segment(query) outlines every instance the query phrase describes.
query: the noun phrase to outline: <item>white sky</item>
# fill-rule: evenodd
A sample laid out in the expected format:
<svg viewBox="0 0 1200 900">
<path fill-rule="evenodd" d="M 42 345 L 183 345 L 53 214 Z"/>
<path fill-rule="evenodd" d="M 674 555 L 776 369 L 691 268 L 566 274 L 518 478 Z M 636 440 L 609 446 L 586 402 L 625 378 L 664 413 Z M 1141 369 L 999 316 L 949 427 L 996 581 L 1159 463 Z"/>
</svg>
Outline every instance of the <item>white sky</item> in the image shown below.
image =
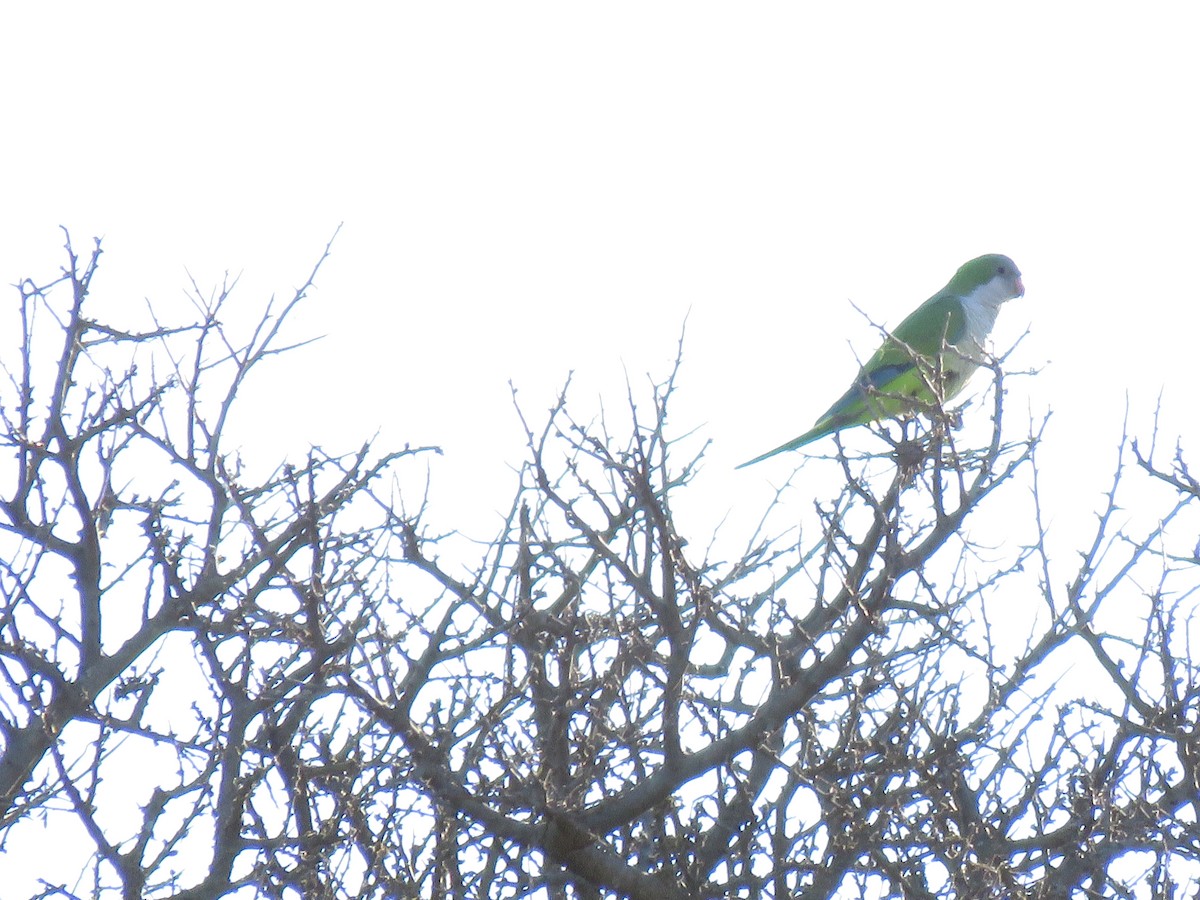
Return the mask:
<svg viewBox="0 0 1200 900">
<path fill-rule="evenodd" d="M 715 441 L 696 501 L 720 511 L 764 498 L 799 456 L 732 475 L 732 465 L 804 430 L 843 388 L 877 339 L 849 302 L 892 326 L 972 255 L 1007 252 L 1024 269 L 1027 297 L 1006 307 L 995 337 L 1001 347 L 1030 327 L 1013 366 L 1050 364 L 1025 388 L 1035 412 L 1055 411 L 1044 458 L 1093 497 L 1105 482 L 1128 391 L 1135 431 L 1146 434 L 1157 393 L 1165 391 L 1164 428 L 1200 447 L 1191 382 L 1199 319 L 1194 271 L 1200 235 L 1200 56 L 1194 51 L 1200 16 L 1193 4 L 1005 4 L 1003 13 L 969 4 L 459 4 L 261 4 L 199 6 L 193 16 L 172 5 L 8 4 L 0 15 L 0 281 L 46 276 L 61 263 L 59 224 L 68 225 L 79 247 L 100 234 L 108 254 L 96 294 L 120 317 L 148 297 L 162 314 L 181 304 L 188 271 L 205 287 L 239 272 L 246 306 L 299 284 L 339 221 L 346 224 L 295 333 L 329 335 L 254 386 L 246 449 L 350 448 L 380 428 L 386 441 L 442 444 L 447 456 L 433 463 L 436 490 L 472 499 L 489 524 L 508 501 L 522 440 L 506 387 L 512 378 L 535 418 L 574 368 L 576 413 L 623 404 L 625 375 L 664 374 L 689 309 L 686 361 L 674 422 Z"/>
<path fill-rule="evenodd" d="M 4 54 L 0 59 L 0 280 L 48 274 L 60 262 L 58 224 L 68 225 L 79 245 L 100 234 L 108 255 L 97 295 L 113 303 L 149 297 L 160 310 L 180 302 L 188 270 L 205 286 L 241 272 L 245 304 L 298 284 L 339 221 L 346 225 L 298 331 L 329 334 L 264 390 L 259 410 L 285 445 L 356 443 L 382 426 L 387 439 L 444 445 L 434 476 L 490 492 L 503 507 L 521 439 L 507 394 L 511 377 L 537 412 L 571 369 L 577 370 L 577 407 L 622 401 L 624 373 L 664 372 L 685 315 L 691 309 L 678 427 L 700 425 L 713 441 L 708 476 L 804 430 L 840 391 L 877 340 L 848 302 L 892 325 L 977 253 L 1006 252 L 1024 269 L 1027 297 L 1007 306 L 996 335 L 1000 343 L 1031 327 L 1016 364 L 1052 363 L 1036 380 L 1035 405 L 1055 410 L 1054 443 L 1111 448 L 1128 389 L 1140 428 L 1163 387 L 1170 428 L 1194 430 L 1190 382 L 1197 326 L 1200 64 L 1196 6 L 1006 4 L 1004 14 L 965 5 L 637 4 L 205 5 L 197 16 L 163 5 L 28 5 L 3 11 Z M 738 475 L 739 492 L 791 468 L 784 462 Z"/>
<path fill-rule="evenodd" d="M 535 421 L 573 368 L 575 415 L 624 406 L 626 376 L 665 375 L 689 309 L 686 359 L 673 424 L 715 442 L 688 506 L 706 521 L 744 510 L 750 522 L 800 455 L 734 473 L 731 466 L 803 431 L 843 389 L 877 338 L 849 302 L 891 326 L 946 281 L 960 263 L 983 252 L 1007 252 L 1024 271 L 1027 296 L 1006 306 L 995 337 L 1003 348 L 1029 327 L 1013 366 L 1046 366 L 1037 378 L 1013 383 L 1013 429 L 1026 409 L 1055 412 L 1042 455 L 1052 520 L 1085 525 L 1107 484 L 1128 392 L 1134 432 L 1147 436 L 1159 390 L 1164 391 L 1163 429 L 1200 455 L 1194 382 L 1200 316 L 1195 271 L 1200 249 L 1200 8 L 1193 4 L 841 4 L 631 3 L 231 4 L 4 4 L 0 19 L 0 284 L 49 277 L 62 262 L 58 224 L 69 226 L 79 248 L 102 235 L 107 257 L 94 294 L 120 322 L 149 298 L 162 316 L 184 315 L 188 271 L 205 287 L 240 272 L 246 307 L 300 284 L 339 222 L 346 223 L 294 335 L 329 335 L 250 386 L 251 415 L 238 422 L 249 455 L 352 448 L 380 429 L 386 443 L 442 444 L 447 456 L 432 462 L 435 516 L 450 525 L 460 513 L 485 538 L 510 500 L 522 439 L 507 388 L 512 378 Z"/>
</svg>

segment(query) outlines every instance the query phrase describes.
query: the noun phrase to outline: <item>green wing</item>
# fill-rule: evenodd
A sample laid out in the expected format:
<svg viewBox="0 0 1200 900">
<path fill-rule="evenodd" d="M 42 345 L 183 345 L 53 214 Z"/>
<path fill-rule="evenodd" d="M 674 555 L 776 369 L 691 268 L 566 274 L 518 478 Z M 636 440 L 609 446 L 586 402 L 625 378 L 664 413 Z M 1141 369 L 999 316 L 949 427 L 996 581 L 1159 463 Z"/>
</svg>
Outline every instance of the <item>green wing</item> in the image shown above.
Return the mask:
<svg viewBox="0 0 1200 900">
<path fill-rule="evenodd" d="M 957 295 L 943 291 L 923 303 L 897 327 L 861 369 L 853 384 L 818 420 L 811 429 L 798 437 L 739 466 L 749 466 L 779 453 L 793 450 L 844 428 L 902 414 L 912 410 L 914 399 L 927 404 L 934 400 L 925 376 L 913 356 L 923 357 L 929 365 L 940 355 L 945 344 L 954 345 L 962 338 L 967 326 L 962 304 Z"/>
<path fill-rule="evenodd" d="M 933 399 L 915 357 L 921 357 L 927 366 L 939 357 L 945 344 L 954 345 L 963 337 L 966 325 L 962 304 L 957 296 L 943 293 L 930 298 L 900 324 L 862 368 L 851 387 L 818 421 L 813 430 L 821 434 L 901 413 L 907 405 L 902 398 L 916 398 L 927 402 Z"/>
<path fill-rule="evenodd" d="M 941 351 L 943 343 L 955 344 L 963 337 L 966 327 L 966 320 L 961 298 L 954 294 L 943 292 L 926 301 L 897 326 L 892 333 L 893 337 L 922 355 L 932 357 Z M 887 343 L 880 351 L 886 349 Z"/>
</svg>

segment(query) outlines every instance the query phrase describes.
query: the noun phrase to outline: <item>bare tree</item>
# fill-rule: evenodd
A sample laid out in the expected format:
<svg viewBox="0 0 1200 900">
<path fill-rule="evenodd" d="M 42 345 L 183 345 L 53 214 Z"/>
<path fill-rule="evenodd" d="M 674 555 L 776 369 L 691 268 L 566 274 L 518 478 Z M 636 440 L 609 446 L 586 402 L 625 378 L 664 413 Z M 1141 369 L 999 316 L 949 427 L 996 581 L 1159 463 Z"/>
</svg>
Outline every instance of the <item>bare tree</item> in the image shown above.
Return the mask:
<svg viewBox="0 0 1200 900">
<path fill-rule="evenodd" d="M 624 423 L 574 418 L 567 389 L 547 416 L 525 417 L 529 451 L 503 529 L 481 546 L 438 524 L 407 464 L 425 448 L 335 456 L 313 451 L 258 478 L 224 446 L 240 386 L 285 345 L 281 327 L 313 280 L 241 338 L 221 323 L 230 287 L 196 299 L 196 320 L 134 332 L 92 320 L 85 310 L 100 251 L 81 261 L 68 246 L 68 266 L 59 282 L 20 285 L 20 343 L 2 401 L 10 457 L 2 488 L 0 840 L 11 841 L 49 822 L 87 850 L 83 878 L 42 871 L 42 896 L 263 897 L 1191 897 L 1200 881 L 1197 866 L 1197 670 L 1190 651 L 1197 589 L 1196 485 L 1179 450 L 1165 467 L 1126 440 L 1092 537 L 1064 564 L 1041 520 L 1037 431 L 1015 440 L 1003 428 L 1004 377 L 995 365 L 991 434 L 976 440 L 941 410 L 879 431 L 894 440 L 891 453 L 814 461 L 838 476 L 825 493 L 799 505 L 783 490 L 755 536 L 698 538 L 673 514 L 705 451 L 667 426 L 679 370 L 629 397 Z M 1008 540 L 988 546 L 978 535 L 1003 514 Z M 1128 493 L 1141 515 L 1122 513 Z"/>
</svg>

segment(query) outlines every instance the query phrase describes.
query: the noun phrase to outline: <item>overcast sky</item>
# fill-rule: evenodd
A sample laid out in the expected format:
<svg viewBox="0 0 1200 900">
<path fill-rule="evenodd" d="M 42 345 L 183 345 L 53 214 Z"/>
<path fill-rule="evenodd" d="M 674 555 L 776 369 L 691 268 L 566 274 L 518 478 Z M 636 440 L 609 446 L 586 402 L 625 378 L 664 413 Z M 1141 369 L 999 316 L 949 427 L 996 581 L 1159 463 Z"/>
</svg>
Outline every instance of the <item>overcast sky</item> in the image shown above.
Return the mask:
<svg viewBox="0 0 1200 900">
<path fill-rule="evenodd" d="M 1200 450 L 1193 385 L 1200 295 L 1194 280 L 1200 237 L 1200 58 L 1195 4 L 810 4 L 215 4 L 186 8 L 170 4 L 7 4 L 0 19 L 5 48 L 0 58 L 0 281 L 45 277 L 61 263 L 59 224 L 69 226 L 78 245 L 101 235 L 107 254 L 95 294 L 115 316 L 134 316 L 147 297 L 161 313 L 181 308 L 188 272 L 205 288 L 235 272 L 246 307 L 299 284 L 340 222 L 345 225 L 295 333 L 328 335 L 250 389 L 254 413 L 242 442 L 254 451 L 352 448 L 379 429 L 387 442 L 440 443 L 447 456 L 432 463 L 435 491 L 473 496 L 486 513 L 507 506 L 522 436 L 508 396 L 511 378 L 535 419 L 573 369 L 577 415 L 623 403 L 625 378 L 666 372 L 686 315 L 689 329 L 675 423 L 714 441 L 694 502 L 719 511 L 763 499 L 801 458 L 798 454 L 734 474 L 731 466 L 806 429 L 847 383 L 878 337 L 851 305 L 892 326 L 975 254 L 1005 252 L 1024 270 L 1027 296 L 1006 306 L 995 336 L 1004 347 L 1029 328 L 1012 367 L 1044 367 L 1036 378 L 1013 385 L 1015 414 L 1054 412 L 1044 460 L 1094 498 L 1105 485 L 1128 394 L 1134 431 L 1146 434 L 1161 390 L 1164 429 Z"/>
<path fill-rule="evenodd" d="M 1195 279 L 1200 248 L 1200 7 L 1193 3 L 757 3 L 4 4 L 0 15 L 0 284 L 50 279 L 62 263 L 60 224 L 83 250 L 98 235 L 107 250 L 91 313 L 130 326 L 144 321 L 146 299 L 165 320 L 186 317 L 188 273 L 205 290 L 236 273 L 245 310 L 300 285 L 340 222 L 345 225 L 292 336 L 327 335 L 249 384 L 238 438 L 252 460 L 301 457 L 311 442 L 344 452 L 378 432 L 384 445 L 441 444 L 446 456 L 430 461 L 434 520 L 488 538 L 510 502 L 523 440 L 508 388 L 511 379 L 535 424 L 573 369 L 575 416 L 623 407 L 626 379 L 666 375 L 686 316 L 688 332 L 673 427 L 712 441 L 705 469 L 676 511 L 694 547 L 722 517 L 736 548 L 801 453 L 735 473 L 732 466 L 805 430 L 844 388 L 879 336 L 855 309 L 892 326 L 976 254 L 1006 252 L 1023 269 L 1027 295 L 1004 308 L 994 339 L 1002 350 L 1028 329 L 1010 367 L 1041 372 L 1011 382 L 1009 433 L 1053 411 L 1041 454 L 1047 518 L 1063 547 L 1076 547 L 1108 485 L 1128 397 L 1131 431 L 1147 439 L 1161 392 L 1163 434 L 1200 458 L 1195 382 L 1200 295 Z M 835 488 L 819 465 L 789 499 L 798 521 Z M 1008 515 L 1029 517 L 1022 489 L 984 518 L 1003 536 Z M 0 351 L 10 360 L 14 335 L 0 333 Z M 1078 559 L 1063 553 L 1062 582 Z"/>
</svg>

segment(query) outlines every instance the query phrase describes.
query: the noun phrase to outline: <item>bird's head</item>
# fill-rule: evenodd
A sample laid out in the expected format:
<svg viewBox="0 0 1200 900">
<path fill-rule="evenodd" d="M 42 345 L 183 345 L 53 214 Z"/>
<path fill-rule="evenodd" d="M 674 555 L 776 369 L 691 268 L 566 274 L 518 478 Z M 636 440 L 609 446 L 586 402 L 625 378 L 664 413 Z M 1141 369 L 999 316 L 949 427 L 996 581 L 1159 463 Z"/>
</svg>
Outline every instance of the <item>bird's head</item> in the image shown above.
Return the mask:
<svg viewBox="0 0 1200 900">
<path fill-rule="evenodd" d="M 989 288 L 988 293 L 999 297 L 1002 301 L 1022 296 L 1024 292 L 1021 274 L 1015 263 L 1007 256 L 1000 254 L 988 254 L 976 258 L 962 265 L 947 286 L 947 290 L 961 296 L 972 293 L 985 286 Z"/>
</svg>

